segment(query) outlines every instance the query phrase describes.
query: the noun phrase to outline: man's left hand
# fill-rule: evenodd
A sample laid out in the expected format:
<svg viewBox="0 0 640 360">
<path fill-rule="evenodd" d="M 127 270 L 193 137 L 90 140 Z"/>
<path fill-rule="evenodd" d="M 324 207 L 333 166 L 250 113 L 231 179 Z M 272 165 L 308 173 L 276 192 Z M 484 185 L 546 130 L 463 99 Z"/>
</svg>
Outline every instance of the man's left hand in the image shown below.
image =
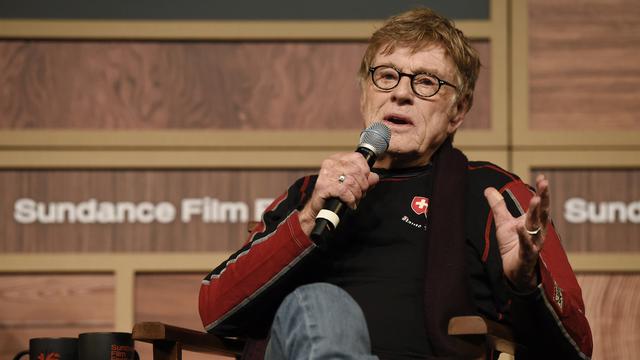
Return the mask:
<svg viewBox="0 0 640 360">
<path fill-rule="evenodd" d="M 548 187 L 548 181 L 544 175 L 539 175 L 536 179 L 536 194 L 530 201 L 526 214 L 516 218 L 511 215 L 506 206 L 503 196 L 494 188 L 485 189 L 484 194 L 492 210 L 496 227 L 496 235 L 503 264 L 504 273 L 517 290 L 522 291 L 532 290 L 538 283 L 536 265 L 544 243 L 549 216 L 550 201 Z"/>
</svg>

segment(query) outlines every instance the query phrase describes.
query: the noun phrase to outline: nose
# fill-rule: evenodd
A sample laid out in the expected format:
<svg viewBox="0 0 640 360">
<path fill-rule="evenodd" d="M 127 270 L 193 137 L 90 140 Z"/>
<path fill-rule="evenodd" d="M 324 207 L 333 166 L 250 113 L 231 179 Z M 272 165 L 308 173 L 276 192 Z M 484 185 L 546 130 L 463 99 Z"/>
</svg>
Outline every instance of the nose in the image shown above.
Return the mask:
<svg viewBox="0 0 640 360">
<path fill-rule="evenodd" d="M 391 100 L 400 104 L 409 104 L 413 103 L 413 98 L 414 94 L 411 85 L 411 80 L 409 77 L 403 76 L 396 87 L 392 89 L 391 96 Z"/>
</svg>

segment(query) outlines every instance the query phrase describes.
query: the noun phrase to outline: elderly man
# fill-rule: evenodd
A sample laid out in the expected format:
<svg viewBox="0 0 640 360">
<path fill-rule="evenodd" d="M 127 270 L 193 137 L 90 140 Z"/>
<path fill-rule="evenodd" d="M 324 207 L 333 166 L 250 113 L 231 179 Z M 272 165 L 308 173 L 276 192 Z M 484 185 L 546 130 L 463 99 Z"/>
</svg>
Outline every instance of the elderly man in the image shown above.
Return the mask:
<svg viewBox="0 0 640 360">
<path fill-rule="evenodd" d="M 360 67 L 361 107 L 365 126 L 378 121 L 388 126 L 392 135 L 388 150 L 378 158 L 371 171 L 360 153 L 338 153 L 323 161 L 318 175 L 305 177 L 297 181 L 265 211 L 262 222 L 254 229 L 247 244 L 204 278 L 200 296 L 200 313 L 207 331 L 224 335 L 240 335 L 252 338 L 246 357 L 262 357 L 266 343 L 266 359 L 436 359 L 469 358 L 468 348 L 445 333 L 448 319 L 455 315 L 480 314 L 496 320 L 513 324 L 517 339 L 528 348 L 521 356 L 532 358 L 588 358 L 591 353 L 591 334 L 585 316 L 581 292 L 550 221 L 548 181 L 540 175 L 531 190 L 518 177 L 488 162 L 471 162 L 450 144 L 471 105 L 480 62 L 468 40 L 450 21 L 427 9 L 416 9 L 389 19 L 372 37 Z M 309 237 L 317 215 L 329 198 L 338 198 L 350 208 L 338 227 L 321 246 Z"/>
</svg>

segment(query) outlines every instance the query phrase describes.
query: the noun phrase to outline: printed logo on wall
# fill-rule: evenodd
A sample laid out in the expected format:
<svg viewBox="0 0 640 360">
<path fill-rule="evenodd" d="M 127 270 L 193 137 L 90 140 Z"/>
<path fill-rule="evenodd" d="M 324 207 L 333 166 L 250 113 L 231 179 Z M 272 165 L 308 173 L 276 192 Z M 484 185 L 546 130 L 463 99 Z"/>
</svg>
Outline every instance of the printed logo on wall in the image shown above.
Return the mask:
<svg viewBox="0 0 640 360">
<path fill-rule="evenodd" d="M 181 200 L 178 205 L 168 201 L 150 202 L 146 201 L 136 203 L 128 201 L 99 201 L 94 198 L 79 202 L 62 201 L 52 202 L 44 202 L 28 198 L 17 199 L 14 204 L 14 220 L 21 224 L 31 224 L 35 223 L 46 224 L 78 223 L 83 224 L 159 223 L 164 224 L 172 223 L 178 219 L 183 223 L 189 223 L 193 221 L 199 221 L 203 223 L 245 223 L 250 221 L 250 205 L 242 201 L 224 201 L 206 196 L 201 198 L 186 198 Z M 264 211 L 274 199 L 268 198 L 258 198 L 253 201 L 252 221 L 259 221 Z"/>
<path fill-rule="evenodd" d="M 582 198 L 575 197 L 567 200 L 564 204 L 564 217 L 567 222 L 574 224 L 590 223 L 597 224 L 627 223 L 640 224 L 640 201 L 627 202 L 619 201 L 598 202 L 592 201 L 588 201 Z"/>
</svg>

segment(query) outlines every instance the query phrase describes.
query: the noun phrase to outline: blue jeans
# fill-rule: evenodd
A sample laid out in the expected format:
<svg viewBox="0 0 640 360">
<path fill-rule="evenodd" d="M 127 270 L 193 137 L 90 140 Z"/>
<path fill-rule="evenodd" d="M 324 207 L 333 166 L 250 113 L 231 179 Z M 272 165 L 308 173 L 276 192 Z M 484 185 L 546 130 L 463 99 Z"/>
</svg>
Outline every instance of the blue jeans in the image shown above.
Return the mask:
<svg viewBox="0 0 640 360">
<path fill-rule="evenodd" d="M 371 345 L 367 325 L 362 311 L 358 305 L 348 293 L 337 286 L 326 283 L 315 283 L 299 287 L 285 298 L 276 313 L 271 330 L 271 334 L 265 355 L 265 360 L 294 360 L 339 359 L 378 360 L 377 356 L 371 354 Z"/>
</svg>

